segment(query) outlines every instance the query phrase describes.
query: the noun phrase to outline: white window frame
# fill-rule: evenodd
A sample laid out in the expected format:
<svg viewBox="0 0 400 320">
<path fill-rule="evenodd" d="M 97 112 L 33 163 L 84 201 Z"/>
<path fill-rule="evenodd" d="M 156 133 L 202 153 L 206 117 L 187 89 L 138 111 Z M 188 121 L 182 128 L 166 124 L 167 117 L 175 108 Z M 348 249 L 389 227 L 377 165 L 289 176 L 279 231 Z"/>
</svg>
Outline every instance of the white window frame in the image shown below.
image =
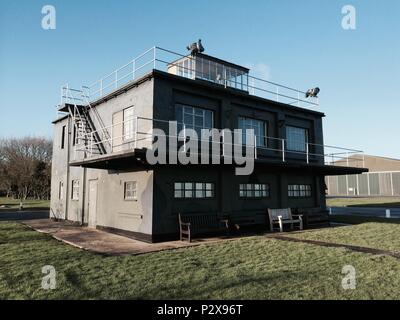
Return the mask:
<svg viewBox="0 0 400 320">
<path fill-rule="evenodd" d="M 291 198 L 311 198 L 312 196 L 312 185 L 310 184 L 289 184 L 288 187 L 288 197 Z"/>
<path fill-rule="evenodd" d="M 123 140 L 132 140 L 134 137 L 134 106 L 130 106 L 130 107 L 124 109 L 123 112 Z"/>
<path fill-rule="evenodd" d="M 244 199 L 249 198 L 260 199 L 269 198 L 270 196 L 270 185 L 267 183 L 242 183 L 244 184 L 239 184 L 239 197 Z"/>
<path fill-rule="evenodd" d="M 72 180 L 71 186 L 72 190 L 71 194 L 71 198 L 73 201 L 77 201 L 79 200 L 80 192 L 80 181 L 78 180 Z"/>
<path fill-rule="evenodd" d="M 136 201 L 137 199 L 137 181 L 125 181 L 124 184 L 124 200 L 127 201 Z"/>
<path fill-rule="evenodd" d="M 174 182 L 174 199 L 211 199 L 215 197 L 215 184 L 210 182 Z"/>
</svg>

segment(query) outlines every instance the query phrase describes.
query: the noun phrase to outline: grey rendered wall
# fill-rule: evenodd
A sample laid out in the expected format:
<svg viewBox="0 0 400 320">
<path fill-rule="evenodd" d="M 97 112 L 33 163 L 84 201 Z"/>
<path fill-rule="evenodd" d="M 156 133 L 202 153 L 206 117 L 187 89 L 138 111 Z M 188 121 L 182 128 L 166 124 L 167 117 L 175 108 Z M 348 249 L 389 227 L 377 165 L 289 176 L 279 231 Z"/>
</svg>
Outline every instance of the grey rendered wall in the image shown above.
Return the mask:
<svg viewBox="0 0 400 320">
<path fill-rule="evenodd" d="M 96 225 L 151 235 L 152 231 L 153 171 L 138 171 L 132 165 L 132 170 L 124 171 L 113 171 L 94 169 L 84 169 L 80 167 L 68 166 L 68 145 L 70 161 L 83 158 L 83 152 L 76 152 L 72 142 L 72 122 L 69 123 L 69 132 L 66 136 L 65 149 L 60 149 L 61 133 L 62 126 L 68 124 L 68 118 L 55 124 L 54 129 L 53 161 L 52 174 L 51 207 L 55 210 L 62 211 L 61 218 L 73 221 L 88 223 L 88 203 L 89 181 L 95 179 L 98 183 Z M 114 113 L 120 115 L 125 108 L 134 106 L 134 115 L 152 119 L 153 107 L 153 81 L 149 80 L 121 94 L 116 97 L 112 97 L 95 107 L 103 122 L 106 127 L 111 126 Z M 124 181 L 137 181 L 137 196 L 137 201 L 124 201 Z M 80 180 L 79 200 L 72 200 L 72 180 Z M 58 186 L 61 179 L 64 183 L 64 200 L 58 200 Z M 91 117 L 97 129 L 101 128 L 93 111 L 91 111 Z M 142 129 L 147 130 L 152 126 L 152 121 L 143 121 Z M 132 144 L 126 143 L 123 148 L 132 148 Z M 122 136 L 122 126 L 120 126 L 121 134 Z"/>
<path fill-rule="evenodd" d="M 53 131 L 53 144 L 52 167 L 51 190 L 50 212 L 50 216 L 59 218 L 64 219 L 66 218 L 67 200 L 67 179 L 68 147 L 68 138 L 69 120 L 65 119 L 54 124 Z M 65 145 L 64 149 L 61 149 L 62 129 L 64 125 L 66 128 Z M 62 182 L 64 186 L 62 195 L 60 195 L 60 182 Z"/>
<path fill-rule="evenodd" d="M 98 112 L 90 111 L 91 118 L 97 130 L 101 128 L 97 115 L 101 118 L 104 126 L 111 136 L 111 130 L 116 132 L 112 132 L 114 137 L 121 137 L 123 133 L 123 127 L 120 123 L 123 118 L 122 114 L 123 110 L 130 107 L 134 107 L 134 116 L 152 119 L 153 115 L 153 98 L 154 82 L 152 78 L 136 86 L 122 93 L 115 97 L 111 95 L 103 102 L 93 107 Z M 116 152 L 132 150 L 134 146 L 133 142 L 127 141 L 122 144 L 122 139 L 116 139 L 112 142 L 114 146 L 113 151 Z M 145 132 L 149 131 L 152 126 L 152 122 L 148 120 L 142 119 L 139 121 L 140 131 Z M 83 159 L 83 153 L 77 153 L 76 158 L 72 152 L 71 157 L 76 160 Z M 145 147 L 150 142 L 145 140 L 138 143 L 137 147 Z M 111 151 L 111 143 L 103 143 L 108 153 Z M 118 122 L 114 124 L 113 129 L 109 128 L 113 125 L 113 119 Z M 142 138 L 146 136 L 143 134 Z"/>
<path fill-rule="evenodd" d="M 98 194 L 96 222 L 97 226 L 107 227 L 151 235 L 152 231 L 152 212 L 153 190 L 153 172 L 139 171 L 125 172 L 89 169 L 87 175 L 87 181 L 92 180 L 97 180 L 98 184 Z M 124 183 L 128 181 L 137 181 L 137 200 L 130 200 L 128 201 L 124 199 Z M 88 202 L 86 196 L 85 205 L 85 211 L 88 212 Z M 86 192 L 88 193 L 89 182 L 86 185 Z M 85 221 L 87 223 L 87 214 Z"/>
</svg>

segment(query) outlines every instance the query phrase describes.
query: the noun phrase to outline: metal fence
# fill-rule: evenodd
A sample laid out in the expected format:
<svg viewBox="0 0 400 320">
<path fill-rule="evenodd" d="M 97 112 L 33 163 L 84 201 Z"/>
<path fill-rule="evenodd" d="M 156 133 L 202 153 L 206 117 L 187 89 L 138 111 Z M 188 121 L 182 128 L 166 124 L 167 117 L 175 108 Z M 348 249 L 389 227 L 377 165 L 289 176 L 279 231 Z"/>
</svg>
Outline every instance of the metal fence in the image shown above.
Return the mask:
<svg viewBox="0 0 400 320">
<path fill-rule="evenodd" d="M 256 77 L 246 73 L 239 73 L 235 69 L 210 61 L 206 71 L 199 69 L 198 60 L 196 64 L 191 61 L 196 58 L 189 55 L 184 55 L 165 49 L 158 47 L 153 47 L 138 56 L 123 66 L 87 86 L 83 86 L 79 89 L 73 89 L 81 92 L 81 96 L 71 101 L 71 97 L 65 92 L 71 89 L 68 84 L 61 87 L 61 105 L 64 103 L 84 103 L 85 99 L 92 102 L 105 96 L 130 82 L 138 79 L 153 70 L 157 70 L 175 74 L 190 79 L 200 79 L 216 83 L 231 88 L 247 91 L 249 94 L 304 108 L 314 108 L 319 106 L 319 99 L 316 97 L 310 97 L 306 98 L 306 92 L 303 90 L 299 90 Z M 192 63 L 181 64 L 181 59 L 185 59 Z"/>
<path fill-rule="evenodd" d="M 372 172 L 356 175 L 334 176 L 326 177 L 326 183 L 328 190 L 328 195 L 331 196 L 400 196 L 400 171 L 391 171 L 389 172 Z"/>
</svg>

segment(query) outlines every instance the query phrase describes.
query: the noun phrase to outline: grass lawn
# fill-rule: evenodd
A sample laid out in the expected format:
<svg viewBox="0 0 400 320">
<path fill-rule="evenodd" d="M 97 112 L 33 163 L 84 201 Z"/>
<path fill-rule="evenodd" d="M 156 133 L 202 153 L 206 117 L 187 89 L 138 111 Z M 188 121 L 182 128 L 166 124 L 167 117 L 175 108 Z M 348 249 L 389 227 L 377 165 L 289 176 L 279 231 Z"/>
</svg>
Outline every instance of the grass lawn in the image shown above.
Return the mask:
<svg viewBox="0 0 400 320">
<path fill-rule="evenodd" d="M 11 198 L 4 197 L 0 197 L 0 212 L 2 211 L 19 210 L 19 200 Z M 48 200 L 31 200 L 27 199 L 29 200 L 24 201 L 23 205 L 25 210 L 34 208 L 35 209 L 49 209 L 50 204 Z M 1 208 L 2 205 L 6 206 L 6 208 Z"/>
<path fill-rule="evenodd" d="M 369 222 L 371 223 L 363 223 L 349 227 L 341 227 L 316 230 L 311 230 L 301 233 L 292 234 L 289 236 L 301 239 L 314 240 L 344 244 L 366 247 L 396 252 L 400 252 L 400 223 Z"/>
<path fill-rule="evenodd" d="M 400 295 L 400 261 L 391 257 L 352 252 L 341 248 L 329 248 L 306 244 L 286 242 L 260 236 L 235 240 L 227 242 L 136 256 L 108 257 L 80 250 L 57 241 L 47 235 L 38 233 L 18 223 L 2 222 L 0 226 L 0 299 L 90 299 L 94 298 L 107 299 L 240 299 L 397 299 Z M 349 241 L 375 245 L 397 250 L 400 241 L 398 237 L 400 225 L 367 224 L 365 225 L 306 232 L 307 236 L 329 237 L 333 240 Z M 57 272 L 57 286 L 55 290 L 46 291 L 41 288 L 41 268 L 45 265 L 53 265 Z M 341 284 L 343 266 L 351 264 L 357 269 L 357 290 L 343 290 Z"/>
<path fill-rule="evenodd" d="M 389 207 L 396 208 L 400 207 L 400 197 L 373 197 L 371 198 L 327 198 L 327 206 L 332 207 L 352 207 L 350 206 L 359 207 Z"/>
</svg>

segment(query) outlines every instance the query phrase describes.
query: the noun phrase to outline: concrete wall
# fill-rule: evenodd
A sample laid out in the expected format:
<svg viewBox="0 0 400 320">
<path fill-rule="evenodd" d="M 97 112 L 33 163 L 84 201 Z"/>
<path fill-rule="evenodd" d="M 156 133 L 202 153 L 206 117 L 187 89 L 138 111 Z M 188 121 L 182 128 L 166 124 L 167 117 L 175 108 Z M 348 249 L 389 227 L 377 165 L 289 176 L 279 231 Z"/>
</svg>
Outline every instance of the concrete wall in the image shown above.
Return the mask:
<svg viewBox="0 0 400 320">
<path fill-rule="evenodd" d="M 267 134 L 270 137 L 286 139 L 286 133 L 285 125 L 296 126 L 308 129 L 309 135 L 309 142 L 315 144 L 323 145 L 323 135 L 322 120 L 323 114 L 293 107 L 271 101 L 260 99 L 241 93 L 236 90 L 221 88 L 216 88 L 205 82 L 203 86 L 199 85 L 200 81 L 194 81 L 183 78 L 170 78 L 173 76 L 166 76 L 158 75 L 155 80 L 154 101 L 154 118 L 158 119 L 167 120 L 175 119 L 175 110 L 177 104 L 183 104 L 206 109 L 213 111 L 215 128 L 228 128 L 233 130 L 238 128 L 238 119 L 240 116 L 252 118 L 265 121 L 268 127 Z M 298 160 L 304 163 L 306 158 L 305 155 L 300 155 L 293 153 L 289 153 L 286 155 L 294 161 Z M 259 151 L 261 156 L 262 154 L 281 159 L 281 152 Z M 281 148 L 281 142 L 271 139 L 268 142 L 268 148 Z M 323 147 L 315 146 L 310 149 L 311 153 L 324 154 Z M 323 157 L 314 157 L 310 157 L 311 162 L 322 164 L 324 163 Z"/>
<path fill-rule="evenodd" d="M 153 171 L 134 171 L 126 172 L 89 169 L 87 176 L 87 181 L 93 180 L 97 180 L 98 186 L 98 193 L 96 225 L 102 227 L 107 227 L 151 235 L 152 231 L 152 212 L 153 192 Z M 124 200 L 124 183 L 128 181 L 133 181 L 137 182 L 137 200 Z M 85 205 L 85 209 L 88 213 L 88 202 L 86 198 Z M 88 193 L 89 182 L 86 186 L 86 193 Z"/>
<path fill-rule="evenodd" d="M 252 176 L 236 176 L 232 167 L 202 167 L 180 168 L 167 166 L 156 168 L 154 178 L 154 199 L 153 206 L 154 234 L 160 235 L 176 234 L 178 230 L 178 213 L 192 213 L 217 214 L 221 216 L 227 215 L 231 217 L 254 217 L 260 223 L 266 223 L 266 208 L 302 208 L 325 207 L 325 199 L 323 186 L 323 177 L 297 174 L 288 174 L 281 172 L 268 172 L 268 170 L 257 170 Z M 182 182 L 213 183 L 215 187 L 215 197 L 211 199 L 174 199 L 174 182 Z M 256 183 L 269 184 L 271 195 L 267 198 L 239 198 L 239 187 L 240 183 Z M 310 184 L 312 188 L 312 196 L 307 198 L 288 198 L 288 184 Z"/>
<path fill-rule="evenodd" d="M 69 143 L 68 140 L 69 136 L 68 133 L 70 125 L 70 120 L 67 118 L 54 124 L 53 137 L 53 145 L 52 168 L 51 190 L 50 215 L 53 217 L 57 217 L 62 219 L 66 219 L 67 201 L 68 165 L 68 147 Z M 65 136 L 64 149 L 61 149 L 62 129 L 65 125 Z M 60 191 L 60 183 L 63 183 L 64 187 Z"/>
<path fill-rule="evenodd" d="M 149 119 L 153 118 L 153 100 L 154 80 L 150 79 L 116 96 L 112 95 L 105 99 L 99 104 L 93 104 L 93 110 L 89 113 L 94 124 L 98 131 L 101 127 L 98 118 L 101 118 L 103 125 L 111 137 L 111 132 L 116 139 L 113 142 L 113 152 L 131 151 L 134 146 L 133 139 L 125 141 L 122 139 L 123 131 L 123 126 L 121 123 L 123 120 L 123 110 L 132 106 L 134 110 L 133 116 L 138 116 Z M 139 120 L 140 131 L 147 132 L 152 128 L 152 122 L 148 120 L 143 119 Z M 141 135 L 142 140 L 138 143 L 137 147 L 145 147 L 149 145 L 149 140 L 143 140 L 147 135 Z M 83 152 L 78 152 L 76 157 L 71 153 L 71 159 L 76 160 L 85 158 Z M 107 142 L 103 144 L 109 154 L 111 151 L 111 142 Z M 102 136 L 101 132 L 98 133 Z"/>
<path fill-rule="evenodd" d="M 81 167 L 68 166 L 69 161 L 84 159 L 84 153 L 75 150 L 72 139 L 73 134 L 71 118 L 67 118 L 54 124 L 54 137 L 52 171 L 51 206 L 53 212 L 57 213 L 59 218 L 81 223 L 88 224 L 89 203 L 88 199 L 89 191 L 89 181 L 97 180 L 97 211 L 94 220 L 97 227 L 113 228 L 133 232 L 150 237 L 152 230 L 153 171 L 142 171 L 137 168 L 121 171 L 113 171 L 94 169 L 85 169 Z M 134 106 L 134 115 L 152 119 L 153 107 L 153 81 L 147 81 L 138 86 L 115 97 L 111 97 L 98 105 L 93 106 L 102 120 L 105 127 L 112 125 L 114 119 L 122 118 L 122 113 L 125 108 Z M 125 181 L 137 181 L 137 200 L 124 200 L 124 185 Z M 79 180 L 79 200 L 72 200 L 72 180 Z M 114 151 L 132 150 L 133 144 L 128 142 L 123 144 L 116 145 Z M 65 145 L 64 149 L 60 148 L 62 126 L 66 126 Z M 140 129 L 148 131 L 152 125 L 152 121 L 144 121 Z M 93 109 L 89 113 L 97 129 L 100 128 Z M 62 180 L 64 184 L 63 199 L 59 199 L 59 185 Z M 114 126 L 114 134 L 122 136 L 122 126 Z M 144 146 L 149 141 L 143 141 L 138 147 Z M 105 144 L 106 149 L 111 147 Z M 110 134 L 112 129 L 108 128 Z"/>
</svg>

